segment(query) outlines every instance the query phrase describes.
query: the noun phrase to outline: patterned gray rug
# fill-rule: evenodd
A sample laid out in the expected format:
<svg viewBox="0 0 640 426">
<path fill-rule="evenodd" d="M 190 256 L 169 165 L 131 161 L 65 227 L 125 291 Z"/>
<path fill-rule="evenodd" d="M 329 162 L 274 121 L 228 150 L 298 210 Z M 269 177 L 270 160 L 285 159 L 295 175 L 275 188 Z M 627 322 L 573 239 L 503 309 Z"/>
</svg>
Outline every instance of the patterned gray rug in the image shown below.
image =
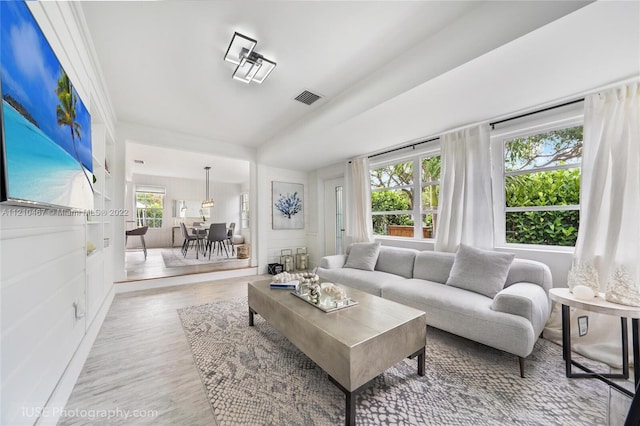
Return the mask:
<svg viewBox="0 0 640 426">
<path fill-rule="evenodd" d="M 359 425 L 397 424 L 407 425 L 606 425 L 607 386 L 596 380 L 566 379 L 560 346 L 540 338 L 527 362 L 526 378 L 519 378 L 517 357 L 435 329 L 429 328 L 427 334 L 426 376 L 417 376 L 415 360 L 406 360 L 389 369 L 358 397 L 356 417 Z M 248 327 L 247 298 L 242 298 L 178 310 L 189 344 L 219 425 L 344 425 L 344 395 L 328 379 L 324 372 L 258 315 L 254 327 Z"/>
<path fill-rule="evenodd" d="M 230 253 L 228 258 L 223 251 L 221 255 L 219 255 L 215 252 L 212 253 L 210 260 L 208 254 L 204 255 L 200 252 L 197 260 L 196 257 L 195 249 L 189 249 L 186 256 L 183 256 L 180 247 L 173 247 L 175 248 L 162 249 L 161 254 L 166 268 L 173 267 L 188 266 L 219 263 L 222 264 L 227 268 L 237 268 L 249 266 L 249 259 L 239 259 Z"/>
</svg>

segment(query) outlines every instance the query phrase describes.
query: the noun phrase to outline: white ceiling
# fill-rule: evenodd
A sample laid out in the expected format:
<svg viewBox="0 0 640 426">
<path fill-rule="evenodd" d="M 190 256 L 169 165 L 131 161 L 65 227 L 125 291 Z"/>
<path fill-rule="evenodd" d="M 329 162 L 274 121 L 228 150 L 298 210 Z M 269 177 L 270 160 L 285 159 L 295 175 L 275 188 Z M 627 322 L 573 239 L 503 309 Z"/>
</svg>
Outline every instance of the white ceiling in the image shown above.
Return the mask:
<svg viewBox="0 0 640 426">
<path fill-rule="evenodd" d="M 210 141 L 257 148 L 259 162 L 273 165 L 290 164 L 308 170 L 335 163 L 352 156 L 377 151 L 475 121 L 513 112 L 639 73 L 638 2 L 606 2 L 585 6 L 588 2 L 566 1 L 471 2 L 417 1 L 184 1 L 176 2 L 88 2 L 81 4 L 119 121 L 203 137 Z M 222 60 L 234 30 L 258 39 L 257 51 L 279 63 L 263 85 L 239 83 L 230 78 L 235 66 Z M 310 107 L 291 99 L 305 88 L 326 96 Z M 153 140 L 137 142 L 153 145 Z"/>
<path fill-rule="evenodd" d="M 216 156 L 161 147 L 153 147 L 149 145 L 129 142 L 126 147 L 127 168 L 126 173 L 128 177 L 134 174 L 157 176 L 164 176 L 189 179 L 204 180 L 207 175 L 203 167 L 210 166 L 210 178 L 211 182 L 241 184 L 249 181 L 249 170 L 250 166 L 248 161 Z M 133 160 L 142 160 L 145 164 L 138 164 Z"/>
</svg>

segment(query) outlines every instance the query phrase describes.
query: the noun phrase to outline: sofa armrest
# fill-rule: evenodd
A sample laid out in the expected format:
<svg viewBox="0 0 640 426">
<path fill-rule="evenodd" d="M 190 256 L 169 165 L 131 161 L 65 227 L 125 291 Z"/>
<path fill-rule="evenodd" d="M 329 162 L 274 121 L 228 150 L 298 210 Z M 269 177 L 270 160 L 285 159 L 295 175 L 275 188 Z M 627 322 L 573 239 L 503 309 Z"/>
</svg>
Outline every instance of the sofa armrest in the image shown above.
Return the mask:
<svg viewBox="0 0 640 426">
<path fill-rule="evenodd" d="M 343 267 L 347 259 L 347 255 L 340 254 L 342 255 L 336 255 L 326 256 L 321 258 L 319 267 L 327 269 L 338 269 Z"/>
<path fill-rule="evenodd" d="M 495 311 L 507 313 L 524 317 L 532 323 L 536 335 L 540 334 L 544 328 L 550 314 L 550 304 L 546 293 L 542 286 L 537 284 L 521 282 L 522 283 L 516 283 L 504 289 L 497 294 L 492 302 L 491 309 Z"/>
</svg>

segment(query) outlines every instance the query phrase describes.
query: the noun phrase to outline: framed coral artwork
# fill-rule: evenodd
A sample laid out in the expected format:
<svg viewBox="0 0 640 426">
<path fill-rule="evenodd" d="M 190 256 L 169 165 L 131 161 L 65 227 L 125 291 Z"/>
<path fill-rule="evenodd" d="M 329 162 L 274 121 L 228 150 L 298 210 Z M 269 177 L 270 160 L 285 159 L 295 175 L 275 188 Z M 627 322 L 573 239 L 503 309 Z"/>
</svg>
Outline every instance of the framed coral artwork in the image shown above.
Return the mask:
<svg viewBox="0 0 640 426">
<path fill-rule="evenodd" d="M 272 227 L 274 230 L 289 229 L 304 229 L 304 213 L 303 209 L 304 201 L 304 185 L 302 184 L 280 182 L 272 181 Z"/>
</svg>

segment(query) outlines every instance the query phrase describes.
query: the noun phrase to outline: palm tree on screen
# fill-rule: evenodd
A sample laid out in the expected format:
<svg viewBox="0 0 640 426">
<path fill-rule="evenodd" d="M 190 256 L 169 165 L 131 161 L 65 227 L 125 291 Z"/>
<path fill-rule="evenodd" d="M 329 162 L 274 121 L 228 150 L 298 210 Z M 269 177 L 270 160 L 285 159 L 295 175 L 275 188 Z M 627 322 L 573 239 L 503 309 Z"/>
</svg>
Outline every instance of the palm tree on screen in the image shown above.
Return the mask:
<svg viewBox="0 0 640 426">
<path fill-rule="evenodd" d="M 60 104 L 56 106 L 57 124 L 60 126 L 69 126 L 71 134 L 74 153 L 77 161 L 91 188 L 93 189 L 88 177 L 84 171 L 76 146 L 76 140 L 82 140 L 81 132 L 82 128 L 80 123 L 76 121 L 76 113 L 77 97 L 73 92 L 73 86 L 66 72 L 60 67 L 60 77 L 57 83 L 56 93 Z"/>
</svg>

